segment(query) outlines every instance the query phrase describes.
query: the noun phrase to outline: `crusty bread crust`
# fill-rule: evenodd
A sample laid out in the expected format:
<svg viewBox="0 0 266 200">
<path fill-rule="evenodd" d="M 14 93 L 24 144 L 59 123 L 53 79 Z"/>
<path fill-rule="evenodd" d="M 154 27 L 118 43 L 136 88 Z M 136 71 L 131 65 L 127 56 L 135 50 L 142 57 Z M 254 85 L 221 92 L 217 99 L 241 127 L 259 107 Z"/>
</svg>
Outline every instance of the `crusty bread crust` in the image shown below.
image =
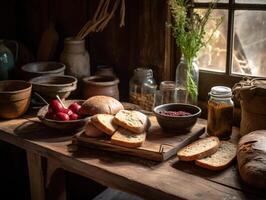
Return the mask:
<svg viewBox="0 0 266 200">
<path fill-rule="evenodd" d="M 121 128 L 119 128 L 114 134 L 111 138 L 111 143 L 117 145 L 130 148 L 136 148 L 141 146 L 144 142 L 146 138 L 146 132 L 143 132 L 139 134 L 132 133 L 131 131 Z M 133 136 L 133 138 L 129 138 L 131 137 L 129 136 Z M 134 139 L 134 138 L 138 138 L 138 140 Z"/>
<path fill-rule="evenodd" d="M 213 154 L 217 151 L 220 145 L 220 142 L 218 138 L 213 136 L 205 138 L 201 139 L 200 139 L 196 141 L 181 149 L 177 154 L 178 158 L 183 161 L 191 161 L 203 158 Z M 203 149 L 192 155 L 187 155 L 185 154 L 185 150 L 189 148 L 196 148 L 198 144 L 203 143 L 201 142 L 206 142 L 206 140 L 211 140 L 213 141 L 213 145 L 212 145 L 207 149 Z"/>
<path fill-rule="evenodd" d="M 138 111 L 121 110 L 115 115 L 114 122 L 116 124 L 126 129 L 138 134 L 142 133 L 148 129 L 150 125 L 150 123 L 148 117 L 144 114 Z"/>
<path fill-rule="evenodd" d="M 91 120 L 94 126 L 96 127 L 100 130 L 109 135 L 112 136 L 114 133 L 118 128 L 118 126 L 114 123 L 113 122 L 114 117 L 113 115 L 105 114 L 98 114 L 91 117 Z"/>
<path fill-rule="evenodd" d="M 91 121 L 89 121 L 86 126 L 85 131 L 85 135 L 87 135 L 89 137 L 100 137 L 104 135 L 105 135 L 102 131 L 98 129 L 93 125 Z"/>
<path fill-rule="evenodd" d="M 236 155 L 236 149 L 237 149 L 236 145 L 231 143 L 227 141 L 221 141 L 220 146 L 220 147 L 217 152 L 210 156 L 211 157 L 216 155 L 214 154 L 218 154 L 221 149 L 224 145 L 228 145 L 232 146 L 230 148 L 231 151 L 230 152 L 231 157 L 226 160 L 225 161 L 223 164 L 219 164 L 215 163 L 212 164 L 208 162 L 203 158 L 204 159 L 195 160 L 195 164 L 199 166 L 213 171 L 217 171 L 222 170 L 228 167 L 232 162 L 235 159 Z M 222 161 L 222 157 L 220 160 Z"/>
<path fill-rule="evenodd" d="M 115 98 L 107 96 L 93 96 L 85 101 L 82 105 L 79 111 L 79 114 L 82 115 L 89 115 L 91 116 L 97 114 L 110 114 L 114 115 L 119 111 L 124 109 L 123 105 L 117 100 Z"/>
<path fill-rule="evenodd" d="M 264 130 L 258 130 L 250 133 L 242 137 L 239 142 L 238 147 L 237 156 L 238 166 L 239 172 L 243 181 L 251 186 L 263 189 L 266 189 L 266 135 L 266 131 Z"/>
</svg>

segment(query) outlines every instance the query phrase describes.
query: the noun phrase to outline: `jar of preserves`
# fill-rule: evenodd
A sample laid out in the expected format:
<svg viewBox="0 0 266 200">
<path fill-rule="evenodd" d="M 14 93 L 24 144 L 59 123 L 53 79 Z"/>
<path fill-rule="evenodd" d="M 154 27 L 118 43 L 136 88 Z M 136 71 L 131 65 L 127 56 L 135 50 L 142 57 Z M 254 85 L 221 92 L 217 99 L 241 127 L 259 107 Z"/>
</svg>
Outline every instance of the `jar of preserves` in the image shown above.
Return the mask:
<svg viewBox="0 0 266 200">
<path fill-rule="evenodd" d="M 153 73 L 152 69 L 144 68 L 138 68 L 134 70 L 134 74 L 129 83 L 129 100 L 130 102 L 138 105 L 143 109 L 149 111 L 151 111 L 153 107 L 155 94 L 157 87 L 156 81 L 153 77 Z"/>
<path fill-rule="evenodd" d="M 230 88 L 222 86 L 214 86 L 216 87 L 212 87 L 210 93 L 209 92 L 210 97 L 208 103 L 208 110 L 207 131 L 210 136 L 211 135 L 216 136 L 222 139 L 226 139 L 230 138 L 232 132 L 233 118 L 233 114 L 234 104 L 232 100 L 232 92 Z"/>
</svg>

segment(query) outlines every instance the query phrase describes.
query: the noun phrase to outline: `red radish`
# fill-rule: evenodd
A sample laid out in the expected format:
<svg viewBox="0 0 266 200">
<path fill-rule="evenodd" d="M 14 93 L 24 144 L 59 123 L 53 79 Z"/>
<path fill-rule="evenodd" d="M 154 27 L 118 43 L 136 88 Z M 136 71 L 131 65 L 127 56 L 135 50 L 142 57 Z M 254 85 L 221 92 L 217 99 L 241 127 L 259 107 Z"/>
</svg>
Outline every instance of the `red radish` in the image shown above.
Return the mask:
<svg viewBox="0 0 266 200">
<path fill-rule="evenodd" d="M 54 113 L 48 111 L 45 116 L 45 118 L 50 119 L 54 119 Z"/>
<path fill-rule="evenodd" d="M 50 105 L 48 108 L 47 114 L 48 113 L 54 113 L 54 111 Z"/>
<path fill-rule="evenodd" d="M 56 115 L 56 120 L 65 121 L 69 121 L 69 115 L 67 115 L 67 114 L 62 112 L 58 112 Z"/>
<path fill-rule="evenodd" d="M 77 102 L 73 103 L 67 108 L 73 111 L 74 113 L 78 113 L 78 112 L 81 107 L 81 105 L 80 105 L 79 105 Z"/>
<path fill-rule="evenodd" d="M 75 120 L 79 119 L 79 115 L 75 113 L 73 113 L 73 114 L 69 116 L 70 120 Z"/>
<path fill-rule="evenodd" d="M 57 100 L 55 99 L 53 100 L 52 100 L 49 106 L 50 107 L 49 110 L 53 110 L 55 113 L 60 112 L 64 109 L 63 105 Z"/>
<path fill-rule="evenodd" d="M 65 113 L 70 116 L 71 115 L 73 114 L 73 111 L 69 109 L 62 109 L 61 112 Z"/>
</svg>

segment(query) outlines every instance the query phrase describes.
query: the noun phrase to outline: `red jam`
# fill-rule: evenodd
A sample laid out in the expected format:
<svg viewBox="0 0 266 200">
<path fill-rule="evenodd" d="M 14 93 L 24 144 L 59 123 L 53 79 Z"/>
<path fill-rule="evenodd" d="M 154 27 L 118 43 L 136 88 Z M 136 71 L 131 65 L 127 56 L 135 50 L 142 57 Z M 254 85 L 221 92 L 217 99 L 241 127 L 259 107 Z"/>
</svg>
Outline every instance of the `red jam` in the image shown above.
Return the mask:
<svg viewBox="0 0 266 200">
<path fill-rule="evenodd" d="M 191 113 L 183 111 L 160 111 L 159 114 L 166 116 L 172 117 L 183 116 L 187 116 L 191 115 Z"/>
</svg>

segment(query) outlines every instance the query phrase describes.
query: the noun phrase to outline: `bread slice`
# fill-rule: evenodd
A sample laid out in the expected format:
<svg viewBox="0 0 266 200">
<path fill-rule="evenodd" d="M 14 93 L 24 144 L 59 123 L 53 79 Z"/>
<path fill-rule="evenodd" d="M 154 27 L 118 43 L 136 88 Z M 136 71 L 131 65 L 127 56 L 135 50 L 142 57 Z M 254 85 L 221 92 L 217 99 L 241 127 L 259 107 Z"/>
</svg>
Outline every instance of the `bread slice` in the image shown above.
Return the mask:
<svg viewBox="0 0 266 200">
<path fill-rule="evenodd" d="M 214 136 L 210 136 L 212 137 L 205 137 L 207 138 L 200 139 L 181 149 L 177 154 L 180 160 L 187 161 L 191 161 L 203 158 L 208 156 L 216 152 L 218 149 L 220 145 L 220 142 L 218 138 Z"/>
<path fill-rule="evenodd" d="M 98 114 L 91 117 L 91 120 L 94 126 L 98 128 L 100 130 L 109 135 L 113 135 L 114 133 L 118 128 L 118 127 L 113 121 L 114 117 L 113 115 L 105 114 Z"/>
<path fill-rule="evenodd" d="M 121 110 L 115 115 L 114 122 L 118 125 L 126 129 L 138 134 L 142 133 L 148 129 L 150 123 L 148 117 L 144 114 L 138 111 Z"/>
<path fill-rule="evenodd" d="M 215 171 L 224 169 L 230 165 L 230 164 L 236 156 L 237 150 L 237 149 L 236 145 L 230 142 L 226 141 L 221 141 L 220 144 L 220 146 L 217 152 L 205 158 L 201 159 L 195 161 L 195 164 L 204 168 Z"/>
<path fill-rule="evenodd" d="M 114 134 L 111 138 L 111 143 L 121 146 L 125 147 L 134 148 L 139 147 L 142 145 L 146 138 L 146 132 L 143 132 L 139 134 L 132 133 L 132 132 L 123 128 L 119 128 Z"/>
<path fill-rule="evenodd" d="M 102 131 L 98 129 L 93 125 L 91 121 L 89 121 L 86 126 L 85 131 L 85 135 L 87 135 L 89 137 L 93 137 L 95 138 L 100 137 L 106 134 Z"/>
</svg>

